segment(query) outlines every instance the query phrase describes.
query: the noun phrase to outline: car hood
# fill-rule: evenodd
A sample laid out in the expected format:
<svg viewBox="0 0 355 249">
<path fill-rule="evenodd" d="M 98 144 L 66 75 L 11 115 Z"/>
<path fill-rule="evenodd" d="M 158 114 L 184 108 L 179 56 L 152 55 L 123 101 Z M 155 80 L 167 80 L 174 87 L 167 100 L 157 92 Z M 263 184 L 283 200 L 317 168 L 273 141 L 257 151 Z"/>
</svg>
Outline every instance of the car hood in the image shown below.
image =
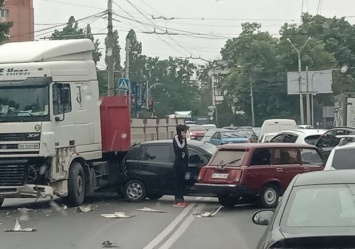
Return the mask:
<svg viewBox="0 0 355 249">
<path fill-rule="evenodd" d="M 270 247 L 275 248 L 340 248 L 355 248 L 355 227 L 291 227 L 293 228 L 288 227 L 286 228 L 280 228 L 280 233 L 285 237 L 273 243 Z"/>
<path fill-rule="evenodd" d="M 221 138 L 222 142 L 226 142 L 241 143 L 246 142 L 249 140 L 246 138 L 222 138 L 222 140 Z"/>
</svg>

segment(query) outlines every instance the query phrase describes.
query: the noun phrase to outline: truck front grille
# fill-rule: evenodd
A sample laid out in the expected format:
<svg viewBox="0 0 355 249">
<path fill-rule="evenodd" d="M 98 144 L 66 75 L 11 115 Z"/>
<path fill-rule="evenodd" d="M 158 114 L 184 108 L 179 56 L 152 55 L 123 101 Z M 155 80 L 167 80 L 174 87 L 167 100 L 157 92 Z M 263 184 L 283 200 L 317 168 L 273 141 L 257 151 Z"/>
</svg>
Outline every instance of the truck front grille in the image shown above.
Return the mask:
<svg viewBox="0 0 355 249">
<path fill-rule="evenodd" d="M 0 141 L 40 141 L 40 132 L 33 132 L 31 133 L 0 133 Z"/>
<path fill-rule="evenodd" d="M 19 186 L 24 185 L 27 174 L 27 160 L 1 160 L 0 163 L 0 186 Z"/>
</svg>

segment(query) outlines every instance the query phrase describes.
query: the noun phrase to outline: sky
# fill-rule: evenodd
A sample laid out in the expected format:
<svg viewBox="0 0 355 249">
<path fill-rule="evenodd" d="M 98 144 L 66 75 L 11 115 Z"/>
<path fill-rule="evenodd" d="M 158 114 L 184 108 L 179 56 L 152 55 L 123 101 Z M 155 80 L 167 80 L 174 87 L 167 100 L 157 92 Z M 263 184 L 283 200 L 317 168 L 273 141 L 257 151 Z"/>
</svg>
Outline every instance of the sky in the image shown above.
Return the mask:
<svg viewBox="0 0 355 249">
<path fill-rule="evenodd" d="M 349 22 L 355 23 L 355 0 L 234 0 L 113 0 L 114 28 L 118 30 L 120 36 L 121 56 L 124 57 L 125 38 L 129 30 L 133 28 L 136 32 L 138 40 L 142 43 L 144 55 L 165 59 L 170 56 L 183 58 L 192 57 L 194 63 L 205 63 L 205 60 L 214 60 L 220 58 L 220 51 L 228 39 L 238 36 L 241 31 L 241 24 L 247 22 L 261 22 L 263 31 L 268 31 L 276 37 L 280 28 L 285 22 L 292 23 L 300 23 L 301 12 L 308 12 L 314 15 L 318 13 L 327 17 L 339 17 L 346 16 Z M 107 20 L 101 16 L 101 12 L 107 10 L 107 0 L 34 0 L 35 22 L 35 40 L 50 36 L 55 28 L 62 29 L 70 16 L 74 16 L 76 20 L 84 19 L 78 23 L 80 28 L 90 24 L 95 35 L 101 42 L 100 48 L 104 51 L 104 41 L 107 30 Z M 99 68 L 105 68 L 104 60 L 98 63 Z"/>
</svg>

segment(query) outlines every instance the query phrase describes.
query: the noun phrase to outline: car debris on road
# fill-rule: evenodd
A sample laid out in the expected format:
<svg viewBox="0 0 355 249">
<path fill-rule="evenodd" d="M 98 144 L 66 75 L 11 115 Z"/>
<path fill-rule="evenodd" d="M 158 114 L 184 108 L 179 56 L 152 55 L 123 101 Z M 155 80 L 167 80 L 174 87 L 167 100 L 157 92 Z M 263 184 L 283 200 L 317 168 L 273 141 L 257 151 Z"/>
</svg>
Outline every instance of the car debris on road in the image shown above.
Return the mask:
<svg viewBox="0 0 355 249">
<path fill-rule="evenodd" d="M 222 208 L 224 207 L 222 206 L 220 206 L 220 207 L 215 210 L 214 210 L 211 212 L 198 213 L 194 213 L 193 215 L 199 218 L 204 217 L 212 217 L 216 215 L 221 209 Z"/>
<path fill-rule="evenodd" d="M 17 217 L 15 223 L 14 228 L 10 229 L 7 229 L 3 232 L 33 232 L 37 231 L 36 229 L 32 228 L 22 228 L 19 222 L 19 220 Z"/>
<path fill-rule="evenodd" d="M 84 213 L 89 212 L 95 209 L 90 205 L 82 205 L 84 206 L 79 206 L 78 205 L 77 210 Z"/>
<path fill-rule="evenodd" d="M 102 243 L 102 247 L 107 248 L 111 248 L 118 247 L 116 243 L 117 242 L 112 242 L 108 240 L 103 242 Z"/>
<path fill-rule="evenodd" d="M 133 215 L 129 215 L 124 212 L 114 212 L 116 213 L 106 214 L 101 214 L 102 217 L 107 218 L 131 218 L 135 216 Z"/>
<path fill-rule="evenodd" d="M 137 211 L 148 212 L 163 213 L 167 213 L 167 211 L 163 210 L 159 210 L 146 207 L 145 207 L 141 209 L 137 209 Z"/>
</svg>

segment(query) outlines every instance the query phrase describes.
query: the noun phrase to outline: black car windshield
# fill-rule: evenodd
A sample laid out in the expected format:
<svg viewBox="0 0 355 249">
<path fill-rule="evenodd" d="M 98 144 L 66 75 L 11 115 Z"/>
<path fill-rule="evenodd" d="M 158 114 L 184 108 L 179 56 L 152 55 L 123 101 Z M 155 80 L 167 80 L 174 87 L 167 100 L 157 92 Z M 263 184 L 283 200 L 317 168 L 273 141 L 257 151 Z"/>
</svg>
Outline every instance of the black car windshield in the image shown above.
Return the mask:
<svg viewBox="0 0 355 249">
<path fill-rule="evenodd" d="M 29 85 L 21 84 L 7 84 L 2 82 L 0 86 L 0 122 L 32 121 L 44 121 L 49 119 L 49 85 L 47 84 Z"/>
<path fill-rule="evenodd" d="M 355 165 L 353 156 L 355 152 L 355 149 L 353 148 L 348 148 L 346 149 L 339 149 L 334 152 L 334 155 L 332 163 L 332 167 L 335 169 L 355 169 Z"/>
<path fill-rule="evenodd" d="M 286 208 L 281 220 L 281 226 L 294 227 L 334 227 L 355 226 L 355 184 L 333 184 L 331 185 L 316 185 L 295 187 L 292 191 L 287 203 Z"/>
<path fill-rule="evenodd" d="M 216 166 L 220 166 L 230 162 L 234 162 L 229 164 L 227 165 L 229 166 L 233 166 L 237 167 L 241 166 L 242 160 L 244 157 L 246 153 L 246 151 L 244 150 L 219 150 L 215 155 L 212 160 L 210 164 L 211 165 Z"/>
</svg>

